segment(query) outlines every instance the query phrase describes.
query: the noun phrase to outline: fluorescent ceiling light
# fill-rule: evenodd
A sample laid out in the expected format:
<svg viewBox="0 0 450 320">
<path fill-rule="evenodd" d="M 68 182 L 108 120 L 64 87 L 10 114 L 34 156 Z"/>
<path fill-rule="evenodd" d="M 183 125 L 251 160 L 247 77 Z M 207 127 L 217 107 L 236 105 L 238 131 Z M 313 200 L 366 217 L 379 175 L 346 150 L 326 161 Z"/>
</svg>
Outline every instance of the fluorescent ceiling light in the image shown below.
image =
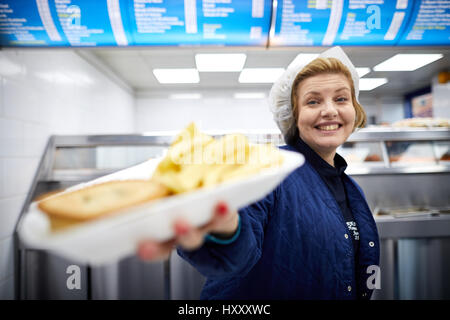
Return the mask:
<svg viewBox="0 0 450 320">
<path fill-rule="evenodd" d="M 379 64 L 374 67 L 374 71 L 413 71 L 424 66 L 433 62 L 443 57 L 443 54 L 398 54 L 394 56 Z"/>
<path fill-rule="evenodd" d="M 177 94 L 173 94 L 169 95 L 169 98 L 172 99 L 184 99 L 188 100 L 195 99 L 201 99 L 202 97 L 203 96 L 199 93 L 179 93 Z"/>
<path fill-rule="evenodd" d="M 367 74 L 371 71 L 370 68 L 366 67 L 357 67 L 356 70 L 360 78 Z"/>
<path fill-rule="evenodd" d="M 300 52 L 289 65 L 288 68 L 290 68 L 308 64 L 310 62 L 315 59 L 319 56 L 319 54 L 301 53 Z"/>
<path fill-rule="evenodd" d="M 197 69 L 153 69 L 153 73 L 157 79 L 161 84 L 192 83 L 199 83 L 200 81 L 199 74 Z"/>
<path fill-rule="evenodd" d="M 320 55 L 318 54 L 302 53 L 297 55 L 295 59 L 289 64 L 288 68 L 304 65 L 305 65 L 317 58 Z M 357 72 L 360 78 L 367 74 L 371 71 L 370 68 L 366 67 L 360 67 L 355 69 Z"/>
<path fill-rule="evenodd" d="M 363 78 L 359 80 L 359 90 L 362 91 L 369 91 L 384 84 L 388 82 L 388 79 L 386 78 Z"/>
<path fill-rule="evenodd" d="M 234 98 L 237 99 L 265 99 L 266 97 L 265 93 L 261 92 L 246 92 L 248 93 L 243 92 L 241 93 L 234 93 Z"/>
<path fill-rule="evenodd" d="M 274 83 L 282 74 L 285 71 L 284 68 L 246 68 L 241 71 L 238 82 L 243 83 Z"/>
<path fill-rule="evenodd" d="M 246 54 L 242 54 L 238 53 L 239 54 L 196 54 L 195 58 L 196 64 L 198 71 L 203 72 L 239 72 L 243 69 L 246 59 Z"/>
</svg>

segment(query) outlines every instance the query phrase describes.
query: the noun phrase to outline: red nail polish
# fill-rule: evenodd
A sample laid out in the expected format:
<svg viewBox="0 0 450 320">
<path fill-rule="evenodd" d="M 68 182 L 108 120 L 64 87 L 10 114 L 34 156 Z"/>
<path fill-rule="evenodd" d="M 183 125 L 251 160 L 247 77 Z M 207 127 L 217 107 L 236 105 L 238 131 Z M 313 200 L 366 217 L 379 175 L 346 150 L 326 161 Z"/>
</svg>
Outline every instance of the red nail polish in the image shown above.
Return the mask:
<svg viewBox="0 0 450 320">
<path fill-rule="evenodd" d="M 228 211 L 228 206 L 225 202 L 222 202 L 218 203 L 218 204 L 216 208 L 218 214 L 222 216 L 226 215 Z"/>
</svg>

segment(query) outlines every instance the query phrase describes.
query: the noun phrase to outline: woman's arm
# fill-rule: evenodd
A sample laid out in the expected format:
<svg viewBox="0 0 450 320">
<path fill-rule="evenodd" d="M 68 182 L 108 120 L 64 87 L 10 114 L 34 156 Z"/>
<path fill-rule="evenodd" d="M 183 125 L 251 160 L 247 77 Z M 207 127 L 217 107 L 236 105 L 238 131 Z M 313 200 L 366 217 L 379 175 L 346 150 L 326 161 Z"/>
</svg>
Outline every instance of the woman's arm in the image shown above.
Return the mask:
<svg viewBox="0 0 450 320">
<path fill-rule="evenodd" d="M 223 244 L 211 241 L 207 239 L 203 246 L 195 250 L 190 251 L 182 248 L 178 248 L 178 254 L 192 265 L 201 273 L 205 276 L 211 278 L 234 276 L 245 276 L 257 262 L 261 255 L 264 236 L 264 230 L 269 218 L 269 214 L 272 210 L 274 199 L 273 192 L 261 200 L 246 207 L 239 210 L 239 233 L 232 243 Z M 229 237 L 233 238 L 234 234 Z"/>
<path fill-rule="evenodd" d="M 178 220 L 173 227 L 176 237 L 172 240 L 162 243 L 149 240 L 142 241 L 138 247 L 138 256 L 144 260 L 159 260 L 167 258 L 177 245 L 179 255 L 185 259 L 207 277 L 215 277 L 245 275 L 260 258 L 264 236 L 264 230 L 274 205 L 274 191 L 264 198 L 236 212 L 226 210 L 226 205 L 219 205 L 212 220 L 204 226 L 197 228 L 191 227 L 187 221 Z M 212 233 L 222 239 L 227 236 L 233 242 L 227 241 L 212 241 L 207 235 Z M 239 226 L 239 234 L 235 235 Z"/>
</svg>

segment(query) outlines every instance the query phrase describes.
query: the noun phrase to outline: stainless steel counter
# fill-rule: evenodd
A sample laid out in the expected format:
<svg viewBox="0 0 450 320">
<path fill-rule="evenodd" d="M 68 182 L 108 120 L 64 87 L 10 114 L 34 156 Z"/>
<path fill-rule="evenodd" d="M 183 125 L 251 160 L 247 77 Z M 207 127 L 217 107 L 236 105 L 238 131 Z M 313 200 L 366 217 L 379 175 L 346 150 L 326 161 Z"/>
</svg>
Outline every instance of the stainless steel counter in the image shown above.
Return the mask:
<svg viewBox="0 0 450 320">
<path fill-rule="evenodd" d="M 375 217 L 380 239 L 381 254 L 380 259 L 381 283 L 381 290 L 374 290 L 373 300 L 387 300 L 398 299 L 402 300 L 425 299 L 450 299 L 450 261 L 450 214 L 443 214 L 438 216 L 423 216 L 395 218 L 390 216 L 384 217 Z"/>
<path fill-rule="evenodd" d="M 399 218 L 391 217 L 375 217 L 380 239 L 391 239 L 414 238 L 431 238 L 450 237 L 450 214 L 445 215 L 423 217 L 425 216 L 416 217 L 403 217 Z"/>
</svg>

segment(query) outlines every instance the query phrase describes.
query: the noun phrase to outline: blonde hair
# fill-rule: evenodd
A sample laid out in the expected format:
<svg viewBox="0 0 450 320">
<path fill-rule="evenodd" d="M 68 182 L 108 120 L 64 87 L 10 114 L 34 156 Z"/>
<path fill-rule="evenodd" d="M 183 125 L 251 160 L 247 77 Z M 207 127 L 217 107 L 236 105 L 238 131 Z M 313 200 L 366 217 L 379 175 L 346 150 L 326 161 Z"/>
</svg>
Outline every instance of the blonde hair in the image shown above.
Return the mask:
<svg viewBox="0 0 450 320">
<path fill-rule="evenodd" d="M 293 117 L 290 127 L 286 136 L 289 140 L 296 139 L 298 136 L 297 126 L 299 111 L 298 100 L 298 87 L 301 82 L 308 78 L 323 74 L 341 74 L 345 76 L 349 82 L 351 88 L 352 102 L 356 113 L 354 129 L 363 127 L 367 122 L 366 114 L 362 106 L 357 102 L 354 85 L 351 74 L 347 67 L 339 60 L 335 58 L 317 58 L 304 67 L 296 76 L 293 82 L 291 92 L 291 101 Z"/>
</svg>

